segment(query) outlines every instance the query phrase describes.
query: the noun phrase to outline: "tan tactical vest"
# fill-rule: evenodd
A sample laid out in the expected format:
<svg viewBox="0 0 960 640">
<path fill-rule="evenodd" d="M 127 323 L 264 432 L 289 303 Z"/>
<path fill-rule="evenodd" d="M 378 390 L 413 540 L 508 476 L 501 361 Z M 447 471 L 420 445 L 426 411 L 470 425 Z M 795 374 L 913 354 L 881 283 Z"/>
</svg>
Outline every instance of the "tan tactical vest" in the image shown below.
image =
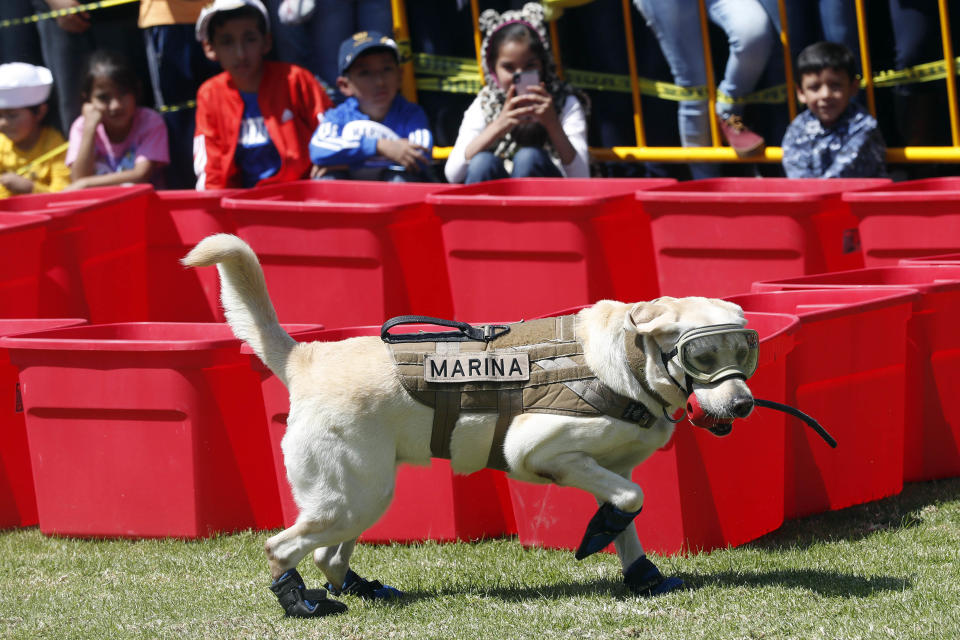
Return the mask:
<svg viewBox="0 0 960 640">
<path fill-rule="evenodd" d="M 507 429 L 515 416 L 525 412 L 589 417 L 603 415 L 635 423 L 642 428 L 649 428 L 657 418 L 644 405 L 616 393 L 601 383 L 585 363 L 583 348 L 576 335 L 576 315 L 567 315 L 505 325 L 510 329 L 488 340 L 466 340 L 461 336 L 448 341 L 442 337 L 428 343 L 420 341 L 389 343 L 402 385 L 418 401 L 435 409 L 431 445 L 432 457 L 450 459 L 450 442 L 453 430 L 461 411 L 498 413 L 494 437 L 487 462 L 487 468 L 507 470 L 502 448 Z M 439 377 L 442 381 L 427 380 Z"/>
</svg>

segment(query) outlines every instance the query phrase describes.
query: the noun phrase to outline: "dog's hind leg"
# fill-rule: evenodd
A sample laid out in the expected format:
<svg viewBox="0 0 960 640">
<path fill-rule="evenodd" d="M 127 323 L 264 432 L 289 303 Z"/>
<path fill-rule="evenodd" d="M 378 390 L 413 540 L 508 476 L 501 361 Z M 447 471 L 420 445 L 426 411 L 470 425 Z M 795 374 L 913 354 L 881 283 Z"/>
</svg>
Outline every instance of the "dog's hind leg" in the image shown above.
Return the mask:
<svg viewBox="0 0 960 640">
<path fill-rule="evenodd" d="M 336 596 L 343 593 L 355 595 L 364 599 L 388 599 L 397 598 L 403 595 L 401 591 L 388 585 L 383 585 L 380 581 L 364 579 L 349 568 L 349 561 L 357 540 L 351 540 L 336 546 L 318 548 L 314 553 L 314 562 L 328 578 L 327 589 Z"/>
</svg>

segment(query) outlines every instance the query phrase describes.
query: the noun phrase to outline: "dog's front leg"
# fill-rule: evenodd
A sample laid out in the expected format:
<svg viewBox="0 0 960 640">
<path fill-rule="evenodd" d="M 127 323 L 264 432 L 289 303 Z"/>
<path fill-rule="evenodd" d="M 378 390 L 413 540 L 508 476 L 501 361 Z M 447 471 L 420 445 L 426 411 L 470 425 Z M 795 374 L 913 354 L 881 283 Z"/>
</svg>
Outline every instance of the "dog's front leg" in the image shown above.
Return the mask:
<svg viewBox="0 0 960 640">
<path fill-rule="evenodd" d="M 335 595 L 340 595 L 344 593 L 355 595 L 364 599 L 374 600 L 391 599 L 401 597 L 403 592 L 388 585 L 383 585 L 379 580 L 367 580 L 361 577 L 349 568 L 349 561 L 356 544 L 356 538 L 334 546 L 318 548 L 314 553 L 314 562 L 326 576 L 328 580 L 326 588 Z"/>
<path fill-rule="evenodd" d="M 632 520 L 625 530 L 614 539 L 614 544 L 621 564 L 625 583 L 635 594 L 646 596 L 663 594 L 681 588 L 684 584 L 681 579 L 674 577 L 664 577 L 656 566 L 647 558 L 637 533 L 635 524 Z"/>
<path fill-rule="evenodd" d="M 627 586 L 637 595 L 656 595 L 675 590 L 683 586 L 682 580 L 675 578 L 665 578 L 646 557 L 637 535 L 633 519 L 643 506 L 643 493 L 641 488 L 629 479 L 629 473 L 620 474 L 602 467 L 595 459 L 581 452 L 570 452 L 554 456 L 547 460 L 530 460 L 541 475 L 553 478 L 558 485 L 577 487 L 592 493 L 600 505 L 600 509 L 591 520 L 577 554 L 578 559 L 602 549 L 612 541 L 617 549 Z"/>
</svg>

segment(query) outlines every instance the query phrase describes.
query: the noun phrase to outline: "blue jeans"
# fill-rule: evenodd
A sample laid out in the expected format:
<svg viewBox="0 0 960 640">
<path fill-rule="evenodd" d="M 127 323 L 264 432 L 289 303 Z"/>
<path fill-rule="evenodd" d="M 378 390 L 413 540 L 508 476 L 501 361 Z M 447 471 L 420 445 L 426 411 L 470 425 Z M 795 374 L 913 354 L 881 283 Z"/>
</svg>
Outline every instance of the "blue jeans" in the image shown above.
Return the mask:
<svg viewBox="0 0 960 640">
<path fill-rule="evenodd" d="M 182 106 L 187 102 L 195 99 L 198 88 L 207 79 L 220 72 L 220 64 L 208 60 L 194 34 L 194 26 L 190 24 L 152 26 L 144 30 L 147 58 L 154 104 L 157 109 L 167 106 Z M 166 187 L 172 189 L 185 189 L 194 188 L 196 183 L 192 159 L 195 124 L 195 108 L 182 108 L 175 111 L 161 112 L 168 131 L 170 162 L 164 169 Z"/>
<path fill-rule="evenodd" d="M 729 45 L 729 55 L 722 79 L 718 87 L 719 91 L 734 98 L 743 96 L 754 91 L 778 40 L 774 27 L 762 5 L 756 0 L 705 0 L 709 18 L 725 31 Z M 676 83 L 683 88 L 706 85 L 706 73 L 699 18 L 698 2 L 694 0 L 633 0 L 657 38 Z M 706 101 L 681 101 L 678 110 L 678 121 L 682 146 L 707 146 L 711 144 Z M 743 105 L 717 102 L 717 113 L 722 117 L 742 113 Z"/>
<path fill-rule="evenodd" d="M 305 23 L 298 25 L 285 25 L 279 22 L 276 11 L 280 0 L 268 0 L 267 4 L 274 27 L 274 45 L 277 57 L 281 60 L 297 64 L 308 69 L 331 89 L 336 89 L 336 79 L 338 75 L 338 53 L 341 42 L 360 30 L 375 30 L 392 37 L 393 19 L 389 0 L 316 0 L 314 13 Z"/>
<path fill-rule="evenodd" d="M 12 62 L 24 62 L 36 65 L 43 65 L 39 37 L 36 24 L 30 23 L 1 29 L 2 36 L 0 40 L 0 64 Z M 29 16 L 35 12 L 29 0 L 3 0 L 0 4 L 0 19 L 14 19 Z"/>
<path fill-rule="evenodd" d="M 465 184 L 469 184 L 491 180 L 512 177 L 516 178 L 527 177 L 564 177 L 560 171 L 552 161 L 549 155 L 543 148 L 535 147 L 522 147 L 515 154 L 513 158 L 513 171 L 508 175 L 502 160 L 489 151 L 477 153 L 470 161 L 468 168 Z"/>
</svg>

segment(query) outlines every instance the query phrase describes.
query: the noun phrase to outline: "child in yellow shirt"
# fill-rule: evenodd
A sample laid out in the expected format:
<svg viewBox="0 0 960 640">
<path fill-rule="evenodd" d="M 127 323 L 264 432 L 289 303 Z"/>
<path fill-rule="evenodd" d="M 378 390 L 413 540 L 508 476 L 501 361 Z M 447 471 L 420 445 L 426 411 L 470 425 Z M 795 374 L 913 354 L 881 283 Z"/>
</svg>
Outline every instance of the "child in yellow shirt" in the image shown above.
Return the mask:
<svg viewBox="0 0 960 640">
<path fill-rule="evenodd" d="M 70 171 L 64 163 L 67 147 L 63 137 L 57 130 L 43 124 L 48 109 L 47 104 L 52 85 L 52 75 L 47 68 L 16 62 L 0 65 L 0 199 L 19 194 L 52 192 L 63 190 L 70 182 Z"/>
</svg>

